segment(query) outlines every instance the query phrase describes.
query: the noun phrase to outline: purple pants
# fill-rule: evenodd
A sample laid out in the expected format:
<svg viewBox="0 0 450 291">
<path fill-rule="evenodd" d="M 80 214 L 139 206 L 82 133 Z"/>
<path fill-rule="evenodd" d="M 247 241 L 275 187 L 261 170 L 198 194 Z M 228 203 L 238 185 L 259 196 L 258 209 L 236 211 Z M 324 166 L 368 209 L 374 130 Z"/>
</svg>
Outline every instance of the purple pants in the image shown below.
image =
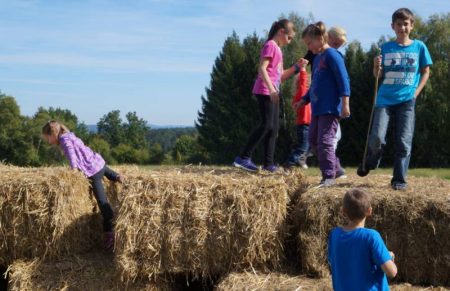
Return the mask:
<svg viewBox="0 0 450 291">
<path fill-rule="evenodd" d="M 335 178 L 336 172 L 340 167 L 340 163 L 335 153 L 335 148 L 334 146 L 336 134 L 339 123 L 339 117 L 329 114 L 331 115 L 326 115 L 312 116 L 309 132 L 309 142 L 312 149 L 318 156 L 320 170 L 321 170 L 323 179 Z"/>
</svg>

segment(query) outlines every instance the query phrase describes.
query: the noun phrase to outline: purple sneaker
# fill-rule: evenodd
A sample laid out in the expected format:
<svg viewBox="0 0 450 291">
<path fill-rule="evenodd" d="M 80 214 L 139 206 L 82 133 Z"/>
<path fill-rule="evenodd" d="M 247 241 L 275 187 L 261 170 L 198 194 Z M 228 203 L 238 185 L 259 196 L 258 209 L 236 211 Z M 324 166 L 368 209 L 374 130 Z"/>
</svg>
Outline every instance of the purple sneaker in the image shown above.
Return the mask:
<svg viewBox="0 0 450 291">
<path fill-rule="evenodd" d="M 244 159 L 238 156 L 237 156 L 234 161 L 233 164 L 235 167 L 243 169 L 251 172 L 255 172 L 259 170 L 257 166 L 250 160 L 252 159 Z"/>
<path fill-rule="evenodd" d="M 269 166 L 265 166 L 262 168 L 264 171 L 273 172 L 271 173 L 277 172 L 279 168 L 275 165 L 273 164 Z"/>
</svg>

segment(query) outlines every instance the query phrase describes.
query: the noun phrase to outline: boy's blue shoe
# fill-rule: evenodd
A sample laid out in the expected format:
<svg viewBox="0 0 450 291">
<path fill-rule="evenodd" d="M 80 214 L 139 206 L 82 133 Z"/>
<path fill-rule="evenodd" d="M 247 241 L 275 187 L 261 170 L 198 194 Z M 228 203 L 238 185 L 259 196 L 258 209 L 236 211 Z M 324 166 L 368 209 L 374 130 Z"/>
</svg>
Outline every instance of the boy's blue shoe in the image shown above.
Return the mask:
<svg viewBox="0 0 450 291">
<path fill-rule="evenodd" d="M 273 165 L 268 166 L 264 166 L 262 169 L 265 171 L 272 172 L 272 173 L 277 171 L 278 170 L 278 166 L 271 164 Z"/>
<path fill-rule="evenodd" d="M 234 161 L 233 164 L 234 166 L 248 171 L 255 172 L 259 170 L 257 166 L 250 160 L 252 159 L 244 159 L 238 156 L 237 156 Z"/>
</svg>

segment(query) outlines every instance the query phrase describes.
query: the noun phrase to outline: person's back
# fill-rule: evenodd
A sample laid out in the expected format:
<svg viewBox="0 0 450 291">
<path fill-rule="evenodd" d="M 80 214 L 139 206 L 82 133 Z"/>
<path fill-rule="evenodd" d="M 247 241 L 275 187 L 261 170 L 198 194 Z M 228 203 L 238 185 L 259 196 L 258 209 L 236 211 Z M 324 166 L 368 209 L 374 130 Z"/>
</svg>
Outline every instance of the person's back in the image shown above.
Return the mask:
<svg viewBox="0 0 450 291">
<path fill-rule="evenodd" d="M 343 201 L 343 213 L 348 219 L 348 223 L 342 227 L 338 227 L 332 230 L 329 237 L 328 246 L 328 260 L 331 268 L 333 287 L 335 291 L 385 290 L 389 290 L 389 286 L 387 280 L 386 275 L 392 278 L 396 276 L 397 268 L 393 261 L 394 257 L 393 253 L 389 252 L 380 235 L 376 230 L 364 228 L 366 217 L 370 216 L 372 212 L 371 203 L 371 195 L 363 190 L 357 189 L 350 189 L 345 195 Z"/>
<path fill-rule="evenodd" d="M 384 244 L 379 233 L 375 230 L 363 228 L 358 228 L 353 230 L 347 231 L 340 227 L 333 229 L 329 239 L 329 261 L 331 266 L 333 281 L 333 287 L 335 291 L 340 290 L 359 290 L 389 290 L 386 276 L 380 266 L 387 261 L 392 259 Z"/>
</svg>

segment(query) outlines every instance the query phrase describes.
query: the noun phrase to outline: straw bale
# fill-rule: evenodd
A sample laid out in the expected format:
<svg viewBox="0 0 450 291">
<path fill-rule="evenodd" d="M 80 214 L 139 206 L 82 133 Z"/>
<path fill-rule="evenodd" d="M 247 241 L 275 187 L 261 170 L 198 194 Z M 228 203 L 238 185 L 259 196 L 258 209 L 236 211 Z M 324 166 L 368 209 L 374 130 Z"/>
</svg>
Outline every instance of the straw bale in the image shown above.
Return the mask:
<svg viewBox="0 0 450 291">
<path fill-rule="evenodd" d="M 448 181 L 437 178 L 427 178 L 409 177 L 408 191 L 393 191 L 389 185 L 390 177 L 386 175 L 373 175 L 363 178 L 350 175 L 348 179 L 339 181 L 336 186 L 325 189 L 310 189 L 302 195 L 297 204 L 293 215 L 298 224 L 295 229 L 299 230 L 298 236 L 299 259 L 303 272 L 313 276 L 325 277 L 329 274 L 326 255 L 327 249 L 327 238 L 331 229 L 344 223 L 344 219 L 341 212 L 342 199 L 346 191 L 355 187 L 363 188 L 373 193 L 373 216 L 366 221 L 366 227 L 377 229 L 381 234 L 389 249 L 396 254 L 396 263 L 399 268 L 397 277 L 400 282 L 429 285 L 450 285 L 450 185 Z"/>
<path fill-rule="evenodd" d="M 297 276 L 279 273 L 231 273 L 221 280 L 214 289 L 216 291 L 226 291 L 230 290 L 241 291 L 259 291 L 297 291 L 301 290 L 316 291 L 332 291 L 332 285 L 331 278 L 329 277 L 318 279 L 309 278 L 303 275 L 301 276 Z M 410 284 L 402 283 L 404 284 L 395 284 L 390 286 L 390 290 L 395 291 L 446 291 L 450 289 L 443 287 L 428 287 L 414 286 Z"/>
<path fill-rule="evenodd" d="M 286 274 L 276 273 L 231 273 L 218 283 L 214 290 L 219 291 L 226 291 L 230 290 L 241 291 L 275 291 L 290 290 L 292 291 L 297 290 L 320 291 L 332 291 L 331 281 L 329 278 L 317 279 L 312 279 L 305 276 L 291 276 Z"/>
<path fill-rule="evenodd" d="M 288 197 L 286 182 L 277 175 L 251 175 L 234 170 L 230 172 L 204 171 L 176 170 L 149 171 L 129 177 L 118 195 L 122 199 L 116 225 L 116 255 L 125 280 L 133 280 L 138 277 L 150 277 L 164 273 L 188 273 L 194 277 L 209 278 L 235 270 L 251 268 L 266 270 L 279 268 L 283 258 L 284 222 Z"/>
<path fill-rule="evenodd" d="M 116 272 L 114 261 L 111 255 L 99 252 L 64 258 L 50 262 L 38 259 L 30 260 L 19 260 L 14 262 L 9 269 L 9 283 L 8 290 L 13 291 L 68 290 L 92 291 L 105 290 L 143 290 L 152 291 L 171 290 L 170 285 L 168 283 L 161 280 L 153 282 L 138 282 L 127 285 L 121 282 Z"/>
<path fill-rule="evenodd" d="M 99 215 L 93 213 L 94 200 L 90 198 L 88 180 L 79 173 L 71 171 L 66 168 L 23 168 L 1 165 L 0 170 L 0 265 L 8 265 L 15 259 L 29 258 L 45 256 L 52 257 L 58 257 L 65 254 L 82 252 L 98 245 L 101 237 L 101 227 Z"/>
</svg>

